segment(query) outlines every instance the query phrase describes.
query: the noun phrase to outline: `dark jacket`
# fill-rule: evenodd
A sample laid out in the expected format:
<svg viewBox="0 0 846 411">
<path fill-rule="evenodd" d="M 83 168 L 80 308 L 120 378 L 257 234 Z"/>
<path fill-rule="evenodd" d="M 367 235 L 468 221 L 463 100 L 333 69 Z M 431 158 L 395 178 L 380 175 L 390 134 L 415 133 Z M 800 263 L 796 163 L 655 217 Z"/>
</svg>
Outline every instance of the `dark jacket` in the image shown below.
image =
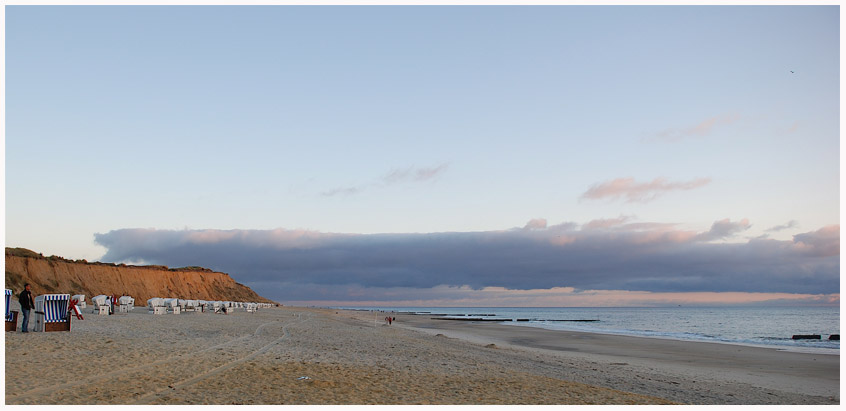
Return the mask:
<svg viewBox="0 0 846 411">
<path fill-rule="evenodd" d="M 19 300 L 22 310 L 30 310 L 34 308 L 34 302 L 30 291 L 25 290 L 20 293 Z"/>
</svg>

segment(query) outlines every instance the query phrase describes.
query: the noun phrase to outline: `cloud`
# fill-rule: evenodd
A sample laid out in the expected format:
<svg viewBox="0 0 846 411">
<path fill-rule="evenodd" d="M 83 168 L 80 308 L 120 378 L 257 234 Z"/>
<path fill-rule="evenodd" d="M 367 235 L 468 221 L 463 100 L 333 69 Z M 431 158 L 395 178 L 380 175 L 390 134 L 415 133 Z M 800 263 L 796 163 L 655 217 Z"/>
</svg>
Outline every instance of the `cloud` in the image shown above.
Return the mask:
<svg viewBox="0 0 846 411">
<path fill-rule="evenodd" d="M 646 140 L 668 142 L 675 142 L 692 137 L 702 137 L 711 134 L 715 127 L 719 125 L 729 125 L 739 120 L 740 116 L 736 114 L 726 114 L 706 119 L 695 125 L 682 128 L 669 128 L 658 132 L 646 138 Z"/>
<path fill-rule="evenodd" d="M 606 182 L 595 184 L 580 196 L 583 199 L 602 199 L 606 198 L 617 199 L 621 197 L 625 197 L 627 202 L 648 202 L 670 191 L 689 190 L 701 187 L 710 183 L 711 178 L 700 178 L 685 182 L 672 182 L 662 178 L 657 178 L 650 182 L 644 183 L 638 183 L 634 179 L 630 178 L 619 178 Z"/>
<path fill-rule="evenodd" d="M 749 228 L 748 220 L 733 222 L 727 219 L 715 222 L 707 232 L 681 231 L 672 225 L 652 223 L 622 224 L 601 229 L 586 228 L 574 223 L 565 223 L 542 228 L 539 218 L 525 227 L 499 231 L 411 234 L 342 234 L 295 230 L 179 230 L 122 229 L 94 235 L 96 242 L 108 250 L 101 260 L 108 262 L 140 261 L 171 266 L 202 266 L 229 273 L 239 282 L 252 286 L 261 294 L 266 284 L 273 284 L 267 297 L 283 300 L 316 300 L 327 287 L 358 287 L 362 289 L 386 291 L 395 288 L 426 289 L 439 286 L 498 287 L 519 290 L 571 287 L 578 290 L 620 290 L 654 292 L 736 292 L 829 294 L 839 292 L 839 226 L 832 226 L 794 236 L 793 242 L 756 238 L 743 243 L 713 243 L 715 239 L 727 238 Z"/>
<path fill-rule="evenodd" d="M 434 167 L 424 167 L 420 168 L 414 167 L 410 167 L 402 169 L 393 169 L 379 180 L 370 183 L 336 188 L 320 192 L 320 195 L 326 197 L 343 196 L 347 196 L 359 194 L 371 188 L 378 187 L 385 187 L 393 185 L 411 183 L 418 183 L 433 180 L 443 174 L 449 166 L 448 162 Z"/>
<path fill-rule="evenodd" d="M 728 219 L 719 220 L 713 223 L 711 229 L 707 232 L 699 234 L 696 238 L 699 241 L 710 241 L 728 238 L 733 236 L 736 234 L 749 229 L 751 226 L 748 219 L 745 218 L 738 222 L 732 222 Z"/>
<path fill-rule="evenodd" d="M 825 257 L 839 256 L 839 233 L 840 231 L 839 224 L 827 226 L 815 231 L 801 234 L 794 235 L 793 240 L 794 244 L 799 247 L 807 253 L 814 256 Z"/>
<path fill-rule="evenodd" d="M 523 228 L 524 230 L 543 229 L 547 228 L 547 220 L 545 219 L 540 218 L 538 219 L 533 219 L 528 222 Z"/>
<path fill-rule="evenodd" d="M 839 305 L 839 294 L 752 293 L 746 292 L 658 292 L 615 290 L 577 290 L 571 287 L 559 287 L 524 290 L 499 287 L 485 287 L 480 289 L 464 286 L 439 286 L 426 289 L 410 288 L 377 289 L 359 286 L 328 286 L 318 300 L 292 300 L 286 302 L 296 305 L 347 306 L 462 307 L 568 307 L 649 306 L 705 305 L 710 306 L 721 304 L 742 305 L 777 304 L 782 305 Z"/>
<path fill-rule="evenodd" d="M 787 229 L 793 228 L 798 226 L 798 222 L 794 220 L 791 220 L 787 223 L 782 225 L 778 225 L 765 230 L 767 232 L 776 232 L 781 231 Z"/>
<path fill-rule="evenodd" d="M 361 186 L 354 186 L 352 187 L 341 187 L 321 192 L 321 196 L 331 197 L 336 196 L 347 196 L 357 194 L 363 191 L 367 187 Z"/>
<path fill-rule="evenodd" d="M 620 218 L 610 219 L 599 219 L 593 220 L 583 225 L 582 228 L 590 230 L 595 229 L 603 229 L 622 226 L 622 224 L 631 219 L 631 217 L 623 216 L 618 217 Z"/>
<path fill-rule="evenodd" d="M 419 168 L 411 167 L 404 169 L 395 169 L 383 177 L 382 182 L 386 184 L 393 184 L 411 182 L 421 182 L 434 179 L 445 172 L 449 165 L 445 163 L 435 167 L 425 168 Z"/>
</svg>

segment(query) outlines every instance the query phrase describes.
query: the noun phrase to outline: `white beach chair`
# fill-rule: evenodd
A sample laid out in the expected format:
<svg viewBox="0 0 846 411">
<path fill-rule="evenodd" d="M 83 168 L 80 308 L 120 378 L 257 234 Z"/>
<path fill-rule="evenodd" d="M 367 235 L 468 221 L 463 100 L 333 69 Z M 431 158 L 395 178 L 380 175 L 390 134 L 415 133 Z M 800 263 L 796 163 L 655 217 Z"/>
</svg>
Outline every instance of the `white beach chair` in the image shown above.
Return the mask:
<svg viewBox="0 0 846 411">
<path fill-rule="evenodd" d="M 197 300 L 189 300 L 179 299 L 178 303 L 182 312 L 194 312 L 197 310 L 198 302 Z"/>
<path fill-rule="evenodd" d="M 76 306 L 83 310 L 87 305 L 85 301 L 85 295 L 74 295 L 70 298 L 73 300 L 76 300 L 77 302 Z"/>
<path fill-rule="evenodd" d="M 46 294 L 35 297 L 35 304 L 35 326 L 34 331 L 50 332 L 51 331 L 70 331 L 70 317 L 68 309 L 70 298 L 70 294 Z"/>
<path fill-rule="evenodd" d="M 147 302 L 148 311 L 152 314 L 157 315 L 167 314 L 167 309 L 163 298 L 150 298 Z"/>
<path fill-rule="evenodd" d="M 99 295 L 91 298 L 93 310 L 92 312 L 96 313 L 99 315 L 108 315 L 111 302 L 109 297 L 105 295 Z"/>
<path fill-rule="evenodd" d="M 226 307 L 225 306 L 223 302 L 219 301 L 216 301 L 212 302 L 212 312 L 217 313 L 221 313 L 226 314 L 227 312 L 224 308 Z"/>
<path fill-rule="evenodd" d="M 119 303 L 118 312 L 123 313 L 128 313 L 132 311 L 134 307 L 134 298 L 130 296 L 121 296 L 118 300 Z"/>
<path fill-rule="evenodd" d="M 173 314 L 180 314 L 181 310 L 177 298 L 167 298 L 165 299 L 164 300 L 164 304 L 168 311 L 172 313 Z"/>
<path fill-rule="evenodd" d="M 189 311 L 195 312 L 199 311 L 199 307 L 200 305 L 198 300 L 187 300 L 186 302 L 186 306 Z"/>
</svg>

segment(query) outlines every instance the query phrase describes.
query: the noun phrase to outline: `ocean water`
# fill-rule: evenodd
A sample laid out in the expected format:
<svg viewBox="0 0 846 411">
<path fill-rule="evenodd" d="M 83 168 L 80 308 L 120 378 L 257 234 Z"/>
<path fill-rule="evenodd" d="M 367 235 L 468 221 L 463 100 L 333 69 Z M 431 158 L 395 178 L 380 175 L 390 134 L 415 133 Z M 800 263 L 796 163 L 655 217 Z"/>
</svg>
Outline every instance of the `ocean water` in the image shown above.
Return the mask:
<svg viewBox="0 0 846 411">
<path fill-rule="evenodd" d="M 716 307 L 620 308 L 511 308 L 497 307 L 475 308 L 413 307 L 333 307 L 338 308 L 376 310 L 416 313 L 423 315 L 445 315 L 451 317 L 471 317 L 492 320 L 498 319 L 523 320 L 499 322 L 507 325 L 536 327 L 552 329 L 695 341 L 770 347 L 785 350 L 839 355 L 840 340 L 828 340 L 831 334 L 840 334 L 839 307 Z M 822 340 L 792 340 L 794 334 L 821 334 Z M 596 320 L 588 322 L 577 322 L 571 320 Z"/>
</svg>

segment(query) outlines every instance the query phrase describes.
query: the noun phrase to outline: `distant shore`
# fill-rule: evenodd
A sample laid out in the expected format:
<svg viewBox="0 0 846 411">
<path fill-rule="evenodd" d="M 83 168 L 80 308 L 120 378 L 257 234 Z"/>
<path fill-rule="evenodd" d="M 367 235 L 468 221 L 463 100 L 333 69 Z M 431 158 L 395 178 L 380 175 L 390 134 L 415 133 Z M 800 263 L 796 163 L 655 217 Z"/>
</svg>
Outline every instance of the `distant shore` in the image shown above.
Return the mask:
<svg viewBox="0 0 846 411">
<path fill-rule="evenodd" d="M 398 320 L 389 326 L 383 320 L 387 313 L 284 307 L 251 313 L 240 311 L 227 315 L 206 313 L 154 316 L 141 307 L 126 315 L 98 316 L 85 312 L 85 321 L 74 320 L 71 332 L 31 333 L 6 333 L 6 404 L 662 404 L 839 404 L 839 356 L 790 353 L 757 348 L 554 331 L 487 323 L 436 321 L 422 315 L 393 314 Z"/>
</svg>

